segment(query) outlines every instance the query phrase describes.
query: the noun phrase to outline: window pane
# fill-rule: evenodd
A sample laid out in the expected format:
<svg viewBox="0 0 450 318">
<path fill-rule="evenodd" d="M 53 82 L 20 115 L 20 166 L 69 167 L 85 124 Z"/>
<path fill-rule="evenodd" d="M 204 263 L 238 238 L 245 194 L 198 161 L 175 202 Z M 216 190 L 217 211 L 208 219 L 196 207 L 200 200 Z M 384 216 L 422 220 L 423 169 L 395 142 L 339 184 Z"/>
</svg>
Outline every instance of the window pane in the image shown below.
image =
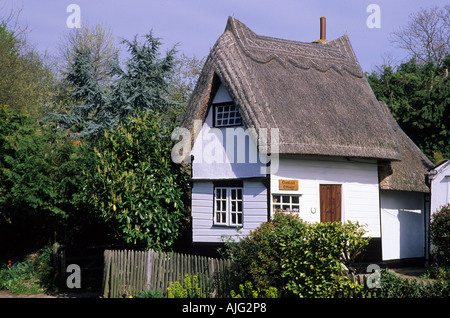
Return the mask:
<svg viewBox="0 0 450 318">
<path fill-rule="evenodd" d="M 285 203 L 290 203 L 290 196 L 282 196 L 282 202 Z"/>
<path fill-rule="evenodd" d="M 299 196 L 292 196 L 292 203 L 294 204 L 298 204 L 299 202 Z"/>
<path fill-rule="evenodd" d="M 238 224 L 240 224 L 241 226 L 242 222 L 242 213 L 239 213 L 238 216 Z"/>
<path fill-rule="evenodd" d="M 231 192 L 232 196 L 231 194 L 231 197 L 234 201 L 236 198 L 236 192 L 237 190 L 236 189 L 232 189 Z"/>
<path fill-rule="evenodd" d="M 276 203 L 280 203 L 281 202 L 280 197 L 279 195 L 274 195 L 273 198 L 273 202 Z"/>
<path fill-rule="evenodd" d="M 231 216 L 232 218 L 231 220 L 232 224 L 236 224 L 236 214 L 234 213 L 233 212 Z"/>
<path fill-rule="evenodd" d="M 234 212 L 236 211 L 236 203 L 237 202 L 233 201 L 231 203 L 231 211 Z"/>
<path fill-rule="evenodd" d="M 282 207 L 283 211 L 290 211 L 290 206 L 288 205 L 283 205 Z"/>
<path fill-rule="evenodd" d="M 238 195 L 237 196 L 239 200 L 242 200 L 242 189 L 237 189 L 237 193 Z"/>
<path fill-rule="evenodd" d="M 215 106 L 215 125 L 218 126 L 223 126 L 241 124 L 242 122 L 238 109 L 233 105 L 223 105 L 221 106 Z"/>
<path fill-rule="evenodd" d="M 299 212 L 299 206 L 297 205 L 293 205 L 292 207 L 292 211 L 297 212 Z"/>
<path fill-rule="evenodd" d="M 242 208 L 242 201 L 239 201 L 238 204 L 238 210 L 236 211 L 242 212 L 243 211 Z"/>
</svg>

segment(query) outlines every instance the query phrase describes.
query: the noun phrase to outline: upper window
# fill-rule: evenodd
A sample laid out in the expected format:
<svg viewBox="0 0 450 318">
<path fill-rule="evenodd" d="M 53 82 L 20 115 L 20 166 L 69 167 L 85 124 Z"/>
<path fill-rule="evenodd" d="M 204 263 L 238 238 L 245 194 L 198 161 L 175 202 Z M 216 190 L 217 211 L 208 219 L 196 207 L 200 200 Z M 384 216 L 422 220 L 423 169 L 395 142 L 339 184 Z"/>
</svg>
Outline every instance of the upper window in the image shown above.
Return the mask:
<svg viewBox="0 0 450 318">
<path fill-rule="evenodd" d="M 230 103 L 221 103 L 219 104 L 213 104 L 214 110 L 214 126 L 216 127 L 233 126 L 242 124 L 242 120 L 238 110 L 234 104 Z"/>
<path fill-rule="evenodd" d="M 242 188 L 228 187 L 216 187 L 215 189 L 214 220 L 215 225 L 231 226 L 242 226 L 243 201 L 242 194 Z"/>
</svg>

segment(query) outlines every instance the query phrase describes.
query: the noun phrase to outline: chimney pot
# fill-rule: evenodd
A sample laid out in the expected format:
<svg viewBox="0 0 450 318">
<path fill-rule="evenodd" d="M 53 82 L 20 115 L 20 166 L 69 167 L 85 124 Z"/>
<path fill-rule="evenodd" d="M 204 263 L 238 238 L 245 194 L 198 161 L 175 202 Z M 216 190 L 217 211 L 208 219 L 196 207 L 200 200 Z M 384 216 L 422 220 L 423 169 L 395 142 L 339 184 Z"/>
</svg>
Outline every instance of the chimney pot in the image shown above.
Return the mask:
<svg viewBox="0 0 450 318">
<path fill-rule="evenodd" d="M 324 17 L 320 17 L 320 40 L 326 40 L 326 18 Z"/>
</svg>

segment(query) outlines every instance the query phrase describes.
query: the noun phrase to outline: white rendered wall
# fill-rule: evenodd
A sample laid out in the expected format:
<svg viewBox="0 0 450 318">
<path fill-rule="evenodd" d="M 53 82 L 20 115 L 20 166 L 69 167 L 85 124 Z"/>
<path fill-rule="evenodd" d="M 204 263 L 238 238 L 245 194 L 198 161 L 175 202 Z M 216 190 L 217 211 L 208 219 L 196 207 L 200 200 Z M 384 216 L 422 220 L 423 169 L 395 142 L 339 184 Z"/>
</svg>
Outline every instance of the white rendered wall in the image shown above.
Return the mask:
<svg viewBox="0 0 450 318">
<path fill-rule="evenodd" d="M 382 254 L 383 260 L 424 257 L 425 238 L 424 235 L 424 194 L 417 192 L 382 190 L 380 194 L 382 229 Z"/>
<path fill-rule="evenodd" d="M 271 176 L 271 194 L 300 194 L 300 212 L 299 216 L 304 220 L 310 222 L 320 222 L 320 201 L 319 188 L 320 184 L 342 184 L 341 194 L 342 198 L 341 207 L 341 221 L 359 221 L 360 224 L 366 224 L 367 236 L 376 237 L 380 238 L 380 224 L 378 174 L 376 161 L 355 162 L 344 160 L 309 160 L 280 158 L 279 167 L 278 171 Z M 291 191 L 279 190 L 279 179 L 298 180 L 299 187 L 298 191 Z"/>
<path fill-rule="evenodd" d="M 213 111 L 210 109 L 204 122 L 200 132 L 195 140 L 192 152 L 194 159 L 192 166 L 193 179 L 227 179 L 265 176 L 265 171 L 261 172 L 261 168 L 265 168 L 265 163 L 261 162 L 256 146 L 246 129 L 245 125 L 225 128 L 213 128 Z M 223 86 L 220 86 L 213 102 L 217 103 L 231 101 L 230 97 Z"/>
</svg>

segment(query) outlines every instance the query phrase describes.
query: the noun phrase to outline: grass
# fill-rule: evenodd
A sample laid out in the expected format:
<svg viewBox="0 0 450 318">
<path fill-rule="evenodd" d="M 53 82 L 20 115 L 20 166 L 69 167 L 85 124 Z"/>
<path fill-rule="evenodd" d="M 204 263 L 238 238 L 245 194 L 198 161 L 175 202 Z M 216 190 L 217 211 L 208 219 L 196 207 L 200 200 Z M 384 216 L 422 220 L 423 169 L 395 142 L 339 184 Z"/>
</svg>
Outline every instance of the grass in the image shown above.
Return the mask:
<svg viewBox="0 0 450 318">
<path fill-rule="evenodd" d="M 53 280 L 53 269 L 51 263 L 51 247 L 46 247 L 35 253 L 30 254 L 22 261 L 13 262 L 9 261 L 0 265 L 0 289 L 7 290 L 16 295 L 21 294 L 30 295 L 42 293 L 54 287 Z"/>
</svg>

